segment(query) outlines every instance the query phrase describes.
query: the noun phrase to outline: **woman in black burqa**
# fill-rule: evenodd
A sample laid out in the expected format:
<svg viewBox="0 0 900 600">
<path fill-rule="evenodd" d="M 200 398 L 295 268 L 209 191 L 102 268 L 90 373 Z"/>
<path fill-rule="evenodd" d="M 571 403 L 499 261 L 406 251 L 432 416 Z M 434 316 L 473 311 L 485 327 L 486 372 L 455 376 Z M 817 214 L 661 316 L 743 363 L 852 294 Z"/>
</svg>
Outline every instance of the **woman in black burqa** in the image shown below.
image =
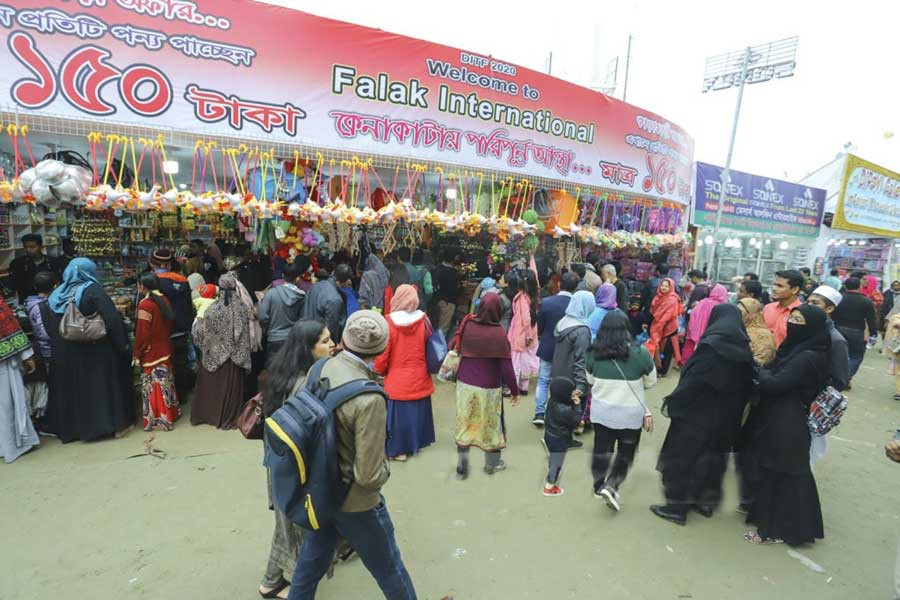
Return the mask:
<svg viewBox="0 0 900 600">
<path fill-rule="evenodd" d="M 809 463 L 810 435 L 807 422 L 810 405 L 825 386 L 828 379 L 828 356 L 830 340 L 825 313 L 816 306 L 802 304 L 791 312 L 787 328 L 787 337 L 780 347 L 771 366 L 761 371 L 759 376 L 760 404 L 754 410 L 755 425 L 750 438 L 751 448 L 758 464 L 758 487 L 746 521 L 757 526 L 757 532 L 747 532 L 744 537 L 751 543 L 778 543 L 783 541 L 791 545 L 811 543 L 824 537 L 822 516 L 816 484 Z"/>
<path fill-rule="evenodd" d="M 667 504 L 651 506 L 651 511 L 658 516 L 681 525 L 685 525 L 688 510 L 692 508 L 709 518 L 721 500 L 721 487 L 729 452 L 739 433 L 742 415 L 753 383 L 754 361 L 740 311 L 735 305 L 721 304 L 712 310 L 707 327 L 695 351 L 682 371 L 678 386 L 664 401 L 663 412 L 671 421 L 657 466 L 661 474 Z"/>
</svg>

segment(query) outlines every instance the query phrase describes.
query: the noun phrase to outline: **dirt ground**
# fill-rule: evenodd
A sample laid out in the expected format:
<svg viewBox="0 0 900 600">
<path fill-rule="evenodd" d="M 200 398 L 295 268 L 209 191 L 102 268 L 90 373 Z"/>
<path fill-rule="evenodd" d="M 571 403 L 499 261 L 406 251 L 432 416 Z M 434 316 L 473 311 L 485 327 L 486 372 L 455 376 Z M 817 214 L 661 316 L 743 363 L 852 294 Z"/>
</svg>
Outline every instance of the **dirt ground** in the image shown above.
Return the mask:
<svg viewBox="0 0 900 600">
<path fill-rule="evenodd" d="M 644 437 L 635 467 L 621 490 L 623 510 L 616 515 L 590 494 L 589 449 L 593 441 L 585 435 L 585 449 L 570 452 L 563 473 L 564 497 L 544 498 L 540 493 L 546 465 L 537 430 L 532 427 L 533 395 L 507 411 L 510 447 L 504 454 L 509 470 L 489 477 L 480 470 L 482 458 L 473 450 L 473 473 L 466 482 L 455 481 L 453 386 L 440 382 L 434 400 L 438 443 L 405 464 L 392 464 L 392 477 L 384 491 L 403 556 L 421 599 L 439 599 L 448 594 L 457 600 L 544 598 L 716 599 L 744 598 L 889 599 L 900 523 L 900 467 L 884 458 L 883 444 L 900 424 L 900 403 L 893 401 L 893 378 L 885 376 L 886 360 L 871 351 L 854 385 L 845 422 L 831 434 L 829 453 L 815 470 L 825 518 L 825 541 L 793 551 L 784 546 L 753 547 L 741 539 L 746 527 L 735 510 L 735 481 L 731 472 L 726 480 L 727 498 L 720 512 L 709 521 L 693 513 L 684 528 L 656 519 L 647 509 L 662 496 L 655 460 L 669 422 L 657 413 L 662 398 L 676 383 L 673 375 L 649 392 L 658 430 Z M 48 598 L 91 599 L 253 599 L 265 567 L 274 518 L 267 509 L 261 443 L 244 440 L 239 433 L 192 426 L 182 417 L 174 431 L 149 434 L 139 430 L 120 440 L 63 445 L 45 437 L 40 448 L 10 465 L 0 465 L 0 513 L 2 520 L 0 599 L 9 600 Z M 319 599 L 381 598 L 379 590 L 358 559 L 337 567 L 334 579 L 321 583 Z"/>
</svg>

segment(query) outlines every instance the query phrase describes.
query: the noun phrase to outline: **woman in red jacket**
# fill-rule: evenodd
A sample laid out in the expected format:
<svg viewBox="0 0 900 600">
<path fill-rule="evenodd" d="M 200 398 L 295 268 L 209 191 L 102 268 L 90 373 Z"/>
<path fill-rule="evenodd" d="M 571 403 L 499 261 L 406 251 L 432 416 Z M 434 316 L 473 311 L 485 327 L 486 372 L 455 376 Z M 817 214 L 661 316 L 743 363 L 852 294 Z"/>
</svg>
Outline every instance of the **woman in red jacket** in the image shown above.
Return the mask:
<svg viewBox="0 0 900 600">
<path fill-rule="evenodd" d="M 168 431 L 172 429 L 175 421 L 180 415 L 179 403 L 174 385 L 171 359 L 173 351 L 170 337 L 174 316 L 173 310 L 168 300 L 159 290 L 159 280 L 156 274 L 149 273 L 141 277 L 139 291 L 145 297 L 139 302 L 133 355 L 135 364 L 142 368 L 141 389 L 143 405 L 143 427 L 147 432 L 157 427 Z"/>
<path fill-rule="evenodd" d="M 399 285 L 393 295 L 387 320 L 389 327 L 389 340 L 386 349 L 375 361 L 375 371 L 385 377 L 384 387 L 389 397 L 387 412 L 387 432 L 386 453 L 389 459 L 404 462 L 409 456 L 436 442 L 431 402 L 434 385 L 427 368 L 425 351 L 426 343 L 432 332 L 432 327 L 424 312 L 418 310 L 419 298 L 416 288 L 410 284 Z"/>
</svg>

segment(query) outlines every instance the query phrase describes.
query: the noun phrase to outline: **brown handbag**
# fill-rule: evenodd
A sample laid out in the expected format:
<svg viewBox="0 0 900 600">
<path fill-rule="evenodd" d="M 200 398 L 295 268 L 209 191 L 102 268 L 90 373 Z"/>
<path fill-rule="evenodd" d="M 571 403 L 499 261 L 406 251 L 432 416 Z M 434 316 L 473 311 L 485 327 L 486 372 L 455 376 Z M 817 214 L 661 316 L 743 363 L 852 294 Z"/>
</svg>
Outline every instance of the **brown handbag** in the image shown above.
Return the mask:
<svg viewBox="0 0 900 600">
<path fill-rule="evenodd" d="M 238 418 L 237 423 L 238 428 L 246 439 L 259 440 L 263 440 L 263 397 L 262 393 L 258 393 L 249 400 L 243 408 Z"/>
</svg>

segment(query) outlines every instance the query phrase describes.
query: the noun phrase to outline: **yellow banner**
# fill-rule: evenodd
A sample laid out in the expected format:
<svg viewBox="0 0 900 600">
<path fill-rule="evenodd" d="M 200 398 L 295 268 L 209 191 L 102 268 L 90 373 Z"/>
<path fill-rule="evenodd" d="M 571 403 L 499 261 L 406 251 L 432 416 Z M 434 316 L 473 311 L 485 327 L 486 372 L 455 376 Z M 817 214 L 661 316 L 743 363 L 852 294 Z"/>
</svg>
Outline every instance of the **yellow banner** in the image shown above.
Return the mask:
<svg viewBox="0 0 900 600">
<path fill-rule="evenodd" d="M 900 174 L 889 170 L 853 155 L 848 155 L 844 172 L 842 185 L 833 221 L 833 228 L 859 232 L 888 237 L 900 237 Z"/>
</svg>

